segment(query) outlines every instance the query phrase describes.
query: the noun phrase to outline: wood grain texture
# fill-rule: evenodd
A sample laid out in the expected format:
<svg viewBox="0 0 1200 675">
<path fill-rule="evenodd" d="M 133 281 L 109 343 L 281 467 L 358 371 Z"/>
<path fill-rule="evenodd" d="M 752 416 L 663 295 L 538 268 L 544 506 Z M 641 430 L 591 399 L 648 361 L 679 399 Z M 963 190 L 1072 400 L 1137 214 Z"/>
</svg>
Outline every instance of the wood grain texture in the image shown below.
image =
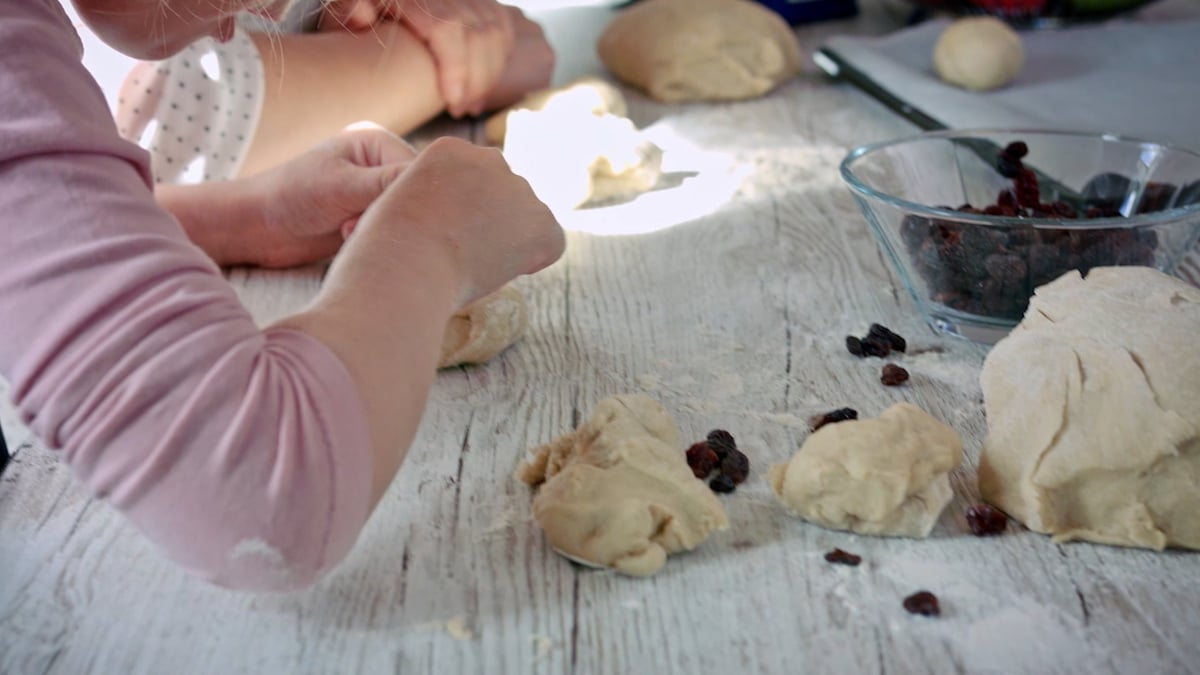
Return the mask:
<svg viewBox="0 0 1200 675">
<path fill-rule="evenodd" d="M 726 673 L 1185 673 L 1200 664 L 1200 566 L 1193 554 L 1136 551 L 1083 544 L 1059 545 L 1024 529 L 986 540 L 968 535 L 962 508 L 976 501 L 975 467 L 986 426 L 977 377 L 985 349 L 934 335 L 917 317 L 911 300 L 881 256 L 836 169 L 850 146 L 914 131 L 873 100 L 809 71 L 768 98 L 740 104 L 661 106 L 629 93 L 637 122 L 723 157 L 734 189 L 717 210 L 659 229 L 677 214 L 616 207 L 579 216 L 590 225 L 644 218 L 647 234 L 609 236 L 571 231 L 566 257 L 545 272 L 518 282 L 530 300 L 530 331 L 521 342 L 485 366 L 448 370 L 438 376 L 414 449 L 348 559 L 315 590 L 291 595 L 244 595 L 204 586 L 167 562 L 106 504 L 89 499 L 55 457 L 12 427 L 9 440 L 23 448 L 0 483 L 0 673 L 568 673 L 580 675 Z M 663 401 L 690 440 L 718 426 L 732 431 L 754 463 L 751 480 L 724 500 L 733 526 L 647 580 L 582 569 L 550 552 L 530 516 L 530 490 L 510 477 L 526 449 L 574 427 L 600 398 L 640 390 Z M 827 531 L 786 516 L 763 479 L 769 464 L 787 459 L 806 437 L 808 416 L 847 404 L 870 416 L 901 400 L 911 401 L 955 427 L 964 437 L 968 460 L 951 476 L 956 495 L 928 541 L 895 540 Z M 230 279 L 261 324 L 303 307 L 319 286 L 322 267 L 286 272 L 231 272 Z M 910 337 L 911 352 L 897 360 L 914 374 L 908 386 L 886 389 L 878 383 L 880 360 L 856 360 L 844 352 L 843 335 L 863 332 L 876 320 Z M 877 32 L 896 24 L 888 7 L 867 3 L 862 18 L 801 29 L 806 49 L 833 31 Z M 921 588 L 939 594 L 944 614 L 936 619 L 909 616 L 901 598 Z M 864 556 L 858 569 L 828 565 L 821 556 L 836 545 Z M 442 120 L 425 132 L 475 136 L 470 125 Z"/>
</svg>

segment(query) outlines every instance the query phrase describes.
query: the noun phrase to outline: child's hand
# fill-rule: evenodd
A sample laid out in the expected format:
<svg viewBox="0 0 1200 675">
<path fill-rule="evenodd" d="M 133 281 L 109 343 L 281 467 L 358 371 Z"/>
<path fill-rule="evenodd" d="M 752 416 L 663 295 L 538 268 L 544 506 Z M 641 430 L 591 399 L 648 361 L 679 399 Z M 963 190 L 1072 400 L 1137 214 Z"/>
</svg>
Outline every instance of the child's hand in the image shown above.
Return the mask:
<svg viewBox="0 0 1200 675">
<path fill-rule="evenodd" d="M 258 197 L 262 214 L 262 240 L 259 245 L 260 265 L 267 267 L 286 267 L 312 262 L 330 257 L 339 249 L 344 237 L 365 210 L 400 174 L 416 156 L 415 150 L 403 140 L 381 129 L 373 128 L 345 132 L 271 171 L 248 179 Z"/>
<path fill-rule="evenodd" d="M 355 239 L 360 238 L 373 253 L 395 247 L 397 256 L 437 261 L 456 283 L 454 290 L 461 306 L 494 290 L 519 275 L 534 273 L 560 258 L 566 244 L 563 231 L 547 207 L 537 199 L 526 180 L 512 173 L 499 151 L 444 137 L 427 147 L 363 215 Z"/>
<path fill-rule="evenodd" d="M 380 19 L 393 19 L 403 22 L 429 47 L 437 64 L 439 88 L 451 116 L 479 115 L 485 108 L 486 97 L 500 79 L 513 47 L 515 32 L 512 15 L 508 8 L 493 0 L 332 0 L 325 8 L 325 19 L 354 31 L 367 29 Z"/>
</svg>

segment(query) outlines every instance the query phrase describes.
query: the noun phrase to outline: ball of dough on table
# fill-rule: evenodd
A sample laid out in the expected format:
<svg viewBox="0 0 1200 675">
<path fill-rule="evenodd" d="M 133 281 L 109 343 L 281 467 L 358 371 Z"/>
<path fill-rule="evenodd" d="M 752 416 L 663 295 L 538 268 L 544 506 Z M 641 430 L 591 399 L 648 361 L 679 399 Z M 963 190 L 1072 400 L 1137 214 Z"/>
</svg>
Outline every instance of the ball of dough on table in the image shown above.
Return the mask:
<svg viewBox="0 0 1200 675">
<path fill-rule="evenodd" d="M 514 110 L 540 111 L 550 107 L 562 110 L 562 115 L 595 116 L 609 114 L 619 117 L 626 117 L 627 105 L 624 97 L 619 89 L 610 83 L 595 77 L 583 77 L 561 87 L 541 90 L 531 93 L 514 105 L 493 115 L 485 124 L 485 135 L 487 142 L 493 145 L 502 145 L 505 139 L 507 116 Z"/>
<path fill-rule="evenodd" d="M 597 48 L 601 61 L 618 77 L 663 102 L 746 99 L 762 95 L 798 74 L 802 66 L 799 46 L 793 31 L 776 13 L 751 0 L 645 0 L 618 14 L 601 36 Z"/>
<path fill-rule="evenodd" d="M 473 302 L 457 312 L 448 323 L 444 336 L 438 365 L 439 369 L 458 365 L 481 363 L 493 358 L 520 338 L 527 326 L 527 304 L 521 292 L 511 285 L 502 288 Z"/>
<path fill-rule="evenodd" d="M 772 466 L 768 475 L 771 486 L 788 511 L 806 520 L 828 528 L 865 534 L 913 537 L 927 537 L 945 506 L 951 501 L 953 494 L 947 474 L 961 463 L 963 452 L 961 439 L 954 430 L 913 405 L 901 402 L 885 410 L 879 418 L 840 422 L 824 426 L 808 438 L 789 462 Z"/>
<path fill-rule="evenodd" d="M 1200 549 L 1200 351 L 1200 290 L 1148 267 L 1093 268 L 1085 279 L 1075 271 L 1037 289 L 1021 324 L 989 352 L 981 376 L 988 426 L 979 472 L 979 488 L 984 498 L 1035 530 L 1053 535 L 1057 541 L 1077 540 L 1158 549 L 1170 546 Z"/>
<path fill-rule="evenodd" d="M 980 91 L 998 88 L 1010 82 L 1019 72 L 1024 62 L 1024 52 L 1019 35 L 1003 21 L 994 17 L 984 16 L 958 19 L 948 26 L 939 37 L 933 52 L 933 64 L 936 72 L 946 82 L 966 89 Z"/>
<path fill-rule="evenodd" d="M 533 504 L 534 516 L 553 548 L 569 557 L 634 576 L 650 576 L 664 566 L 667 555 L 695 548 L 713 532 L 729 527 L 725 511 L 706 483 L 695 478 L 687 463 L 676 424 L 658 402 L 644 395 L 633 394 L 611 397 L 598 403 L 588 421 L 555 441 L 532 449 L 532 457 L 521 463 L 516 476 L 528 485 L 541 485 Z"/>
</svg>

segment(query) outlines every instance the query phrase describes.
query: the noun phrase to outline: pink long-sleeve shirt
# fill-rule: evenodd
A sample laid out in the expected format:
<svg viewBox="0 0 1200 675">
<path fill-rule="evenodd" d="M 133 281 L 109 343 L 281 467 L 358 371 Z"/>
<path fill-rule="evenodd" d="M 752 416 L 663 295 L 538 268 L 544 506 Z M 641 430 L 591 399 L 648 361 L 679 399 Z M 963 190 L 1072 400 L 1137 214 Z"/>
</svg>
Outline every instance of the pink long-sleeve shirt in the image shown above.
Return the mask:
<svg viewBox="0 0 1200 675">
<path fill-rule="evenodd" d="M 119 137 L 101 92 L 81 64 L 80 42 L 57 0 L 0 0 L 0 371 L 23 418 L 48 446 L 58 450 L 88 490 L 112 503 L 176 562 L 220 585 L 258 589 L 294 588 L 310 583 L 348 552 L 368 515 L 372 457 L 364 408 L 346 368 L 325 344 L 295 330 L 258 329 L 218 269 L 153 200 L 146 153 Z"/>
</svg>

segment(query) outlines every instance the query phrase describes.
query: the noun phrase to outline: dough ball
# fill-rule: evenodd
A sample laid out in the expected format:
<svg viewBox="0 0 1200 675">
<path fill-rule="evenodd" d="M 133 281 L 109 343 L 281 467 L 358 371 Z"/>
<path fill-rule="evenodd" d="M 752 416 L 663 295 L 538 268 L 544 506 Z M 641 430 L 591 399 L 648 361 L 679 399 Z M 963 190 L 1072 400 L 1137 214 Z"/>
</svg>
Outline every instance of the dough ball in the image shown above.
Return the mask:
<svg viewBox="0 0 1200 675">
<path fill-rule="evenodd" d="M 1093 268 L 1085 279 L 1073 271 L 1037 289 L 1021 324 L 989 352 L 981 376 L 988 426 L 979 472 L 979 488 L 984 498 L 1037 531 L 1054 535 L 1056 541 L 1082 540 L 1160 550 L 1167 546 L 1200 549 L 1200 354 L 1195 350 L 1200 329 L 1200 290 L 1148 267 Z"/>
<path fill-rule="evenodd" d="M 960 18 L 948 26 L 941 34 L 933 52 L 933 62 L 936 73 L 946 82 L 966 89 L 980 91 L 998 88 L 1010 82 L 1019 72 L 1024 62 L 1024 52 L 1019 35 L 1002 20 L 990 16 Z"/>
<path fill-rule="evenodd" d="M 651 576 L 664 566 L 668 554 L 694 549 L 713 532 L 728 528 L 727 516 L 719 501 L 703 481 L 696 479 L 687 464 L 676 425 L 658 402 L 641 394 L 615 396 L 599 402 L 589 420 L 573 432 L 532 450 L 532 457 L 521 464 L 516 476 L 525 483 L 541 486 L 533 503 L 534 516 L 553 548 L 567 556 L 635 576 Z"/>
<path fill-rule="evenodd" d="M 663 102 L 746 99 L 759 96 L 797 75 L 802 67 L 799 45 L 792 30 L 777 14 L 757 3 L 746 0 L 645 0 L 619 14 L 602 34 L 597 47 L 601 61 L 619 78 L 646 91 L 649 95 Z"/>
<path fill-rule="evenodd" d="M 526 179 L 538 197 L 553 209 L 568 209 L 591 203 L 632 198 L 653 188 L 661 175 L 662 150 L 641 135 L 630 120 L 610 114 L 582 115 L 552 105 L 541 111 L 516 110 L 508 115 L 504 154 L 513 171 Z"/>
<path fill-rule="evenodd" d="M 505 286 L 459 310 L 451 319 L 444 335 L 438 368 L 486 362 L 514 343 L 523 333 L 527 325 L 527 304 L 522 294 L 514 286 Z"/>
<path fill-rule="evenodd" d="M 954 430 L 913 405 L 901 402 L 884 411 L 880 418 L 841 422 L 824 426 L 808 438 L 789 462 L 772 466 L 768 476 L 773 489 L 788 511 L 802 518 L 828 528 L 867 534 L 926 538 L 953 495 L 947 474 L 962 462 L 962 440 Z"/>
<path fill-rule="evenodd" d="M 506 121 L 509 113 L 515 110 L 526 110 L 539 111 L 551 107 L 561 109 L 565 115 L 591 116 L 607 114 L 623 117 L 627 115 L 627 106 L 624 96 L 617 87 L 601 79 L 593 77 L 584 77 L 561 87 L 533 92 L 516 104 L 493 115 L 485 124 L 485 135 L 487 142 L 493 145 L 502 145 L 506 134 Z"/>
</svg>

